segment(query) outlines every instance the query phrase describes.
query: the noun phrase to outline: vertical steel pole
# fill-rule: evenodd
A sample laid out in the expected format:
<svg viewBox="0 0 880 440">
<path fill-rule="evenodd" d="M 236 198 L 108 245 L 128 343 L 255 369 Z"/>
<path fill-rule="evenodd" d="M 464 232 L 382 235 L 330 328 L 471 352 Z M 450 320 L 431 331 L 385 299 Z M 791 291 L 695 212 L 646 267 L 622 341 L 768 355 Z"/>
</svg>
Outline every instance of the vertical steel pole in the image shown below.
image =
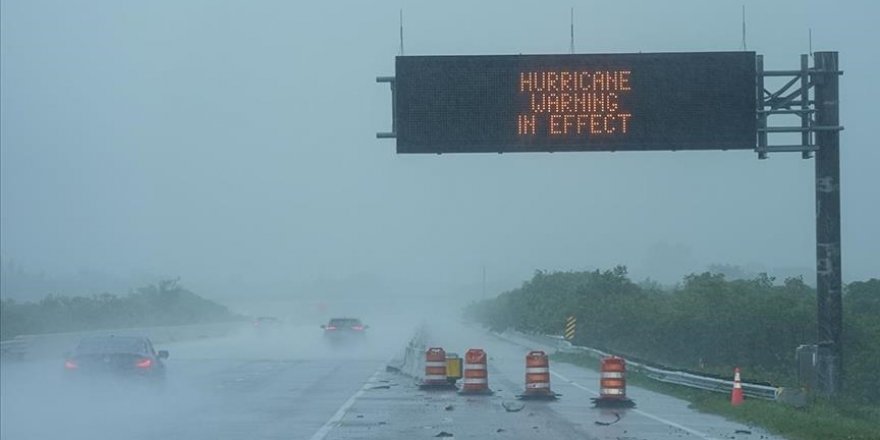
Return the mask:
<svg viewBox="0 0 880 440">
<path fill-rule="evenodd" d="M 840 208 L 839 131 L 831 127 L 839 127 L 839 99 L 838 52 L 816 52 L 814 65 L 816 125 L 827 129 L 819 131 L 816 136 L 819 148 L 815 155 L 817 267 L 817 306 L 819 352 L 817 370 L 820 393 L 829 396 L 837 394 L 841 387 L 842 359 L 841 339 L 842 317 L 841 239 Z"/>
<path fill-rule="evenodd" d="M 812 115 L 809 113 L 811 106 L 809 99 L 809 80 L 809 54 L 801 54 L 801 82 L 800 86 L 801 100 L 801 106 L 802 114 L 800 112 L 801 126 L 804 130 L 801 137 L 801 145 L 805 147 L 814 145 L 815 143 L 812 138 L 812 134 L 809 132 Z M 802 159 L 808 159 L 813 157 L 812 151 L 802 151 Z"/>
<path fill-rule="evenodd" d="M 767 159 L 767 153 L 768 134 L 765 130 L 768 124 L 768 113 L 764 113 L 765 108 L 764 89 L 764 64 L 763 55 L 756 55 L 756 71 L 757 75 L 756 82 L 756 107 L 759 113 L 757 122 L 758 132 L 758 145 L 757 150 L 759 159 Z"/>
<path fill-rule="evenodd" d="M 396 92 L 396 78 L 390 81 L 390 83 L 392 106 L 391 110 L 392 116 L 392 132 L 396 137 L 397 131 L 397 121 L 396 116 L 397 116 L 396 112 L 397 102 L 396 104 L 397 99 Z"/>
<path fill-rule="evenodd" d="M 486 268 L 484 264 L 482 267 L 482 299 L 486 300 Z"/>
</svg>

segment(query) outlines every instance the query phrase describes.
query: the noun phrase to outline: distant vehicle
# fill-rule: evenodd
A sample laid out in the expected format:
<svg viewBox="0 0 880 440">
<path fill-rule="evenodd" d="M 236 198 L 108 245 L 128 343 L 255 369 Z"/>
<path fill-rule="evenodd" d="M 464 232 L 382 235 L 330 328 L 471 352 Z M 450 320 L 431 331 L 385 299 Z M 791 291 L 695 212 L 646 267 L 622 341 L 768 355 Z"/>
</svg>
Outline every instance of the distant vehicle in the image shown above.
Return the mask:
<svg viewBox="0 0 880 440">
<path fill-rule="evenodd" d="M 325 325 L 320 326 L 324 329 L 324 337 L 332 341 L 336 341 L 357 340 L 354 338 L 362 337 L 368 327 L 362 323 L 359 319 L 353 318 L 333 318 Z"/>
<path fill-rule="evenodd" d="M 161 380 L 165 378 L 165 367 L 163 360 L 169 357 L 168 351 L 163 350 L 155 351 L 150 338 L 139 336 L 121 336 L 109 335 L 87 337 L 81 340 L 74 351 L 65 356 L 64 368 L 69 375 L 77 377 L 128 377 Z"/>
<path fill-rule="evenodd" d="M 277 318 L 264 316 L 256 318 L 253 322 L 253 326 L 257 328 L 273 327 L 277 327 L 281 325 L 281 321 Z"/>
</svg>

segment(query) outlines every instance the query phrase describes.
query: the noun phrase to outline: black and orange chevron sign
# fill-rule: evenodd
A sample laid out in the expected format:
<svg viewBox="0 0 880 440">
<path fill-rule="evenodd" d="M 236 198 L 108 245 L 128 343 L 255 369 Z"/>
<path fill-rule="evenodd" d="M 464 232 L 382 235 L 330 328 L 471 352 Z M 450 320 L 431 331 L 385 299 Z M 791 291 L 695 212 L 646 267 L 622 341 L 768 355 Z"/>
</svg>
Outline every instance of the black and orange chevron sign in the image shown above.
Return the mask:
<svg viewBox="0 0 880 440">
<path fill-rule="evenodd" d="M 566 320 L 564 332 L 564 338 L 569 341 L 573 340 L 575 336 L 576 330 L 576 318 L 573 316 L 569 316 Z"/>
</svg>

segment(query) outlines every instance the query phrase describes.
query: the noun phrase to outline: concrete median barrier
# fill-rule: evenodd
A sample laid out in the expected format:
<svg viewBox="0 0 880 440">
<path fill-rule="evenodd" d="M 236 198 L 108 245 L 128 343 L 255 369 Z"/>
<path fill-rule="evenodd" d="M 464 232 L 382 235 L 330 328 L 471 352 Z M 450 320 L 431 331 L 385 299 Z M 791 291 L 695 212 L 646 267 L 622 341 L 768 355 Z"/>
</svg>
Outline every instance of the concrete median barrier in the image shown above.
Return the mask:
<svg viewBox="0 0 880 440">
<path fill-rule="evenodd" d="M 425 370 L 425 354 L 427 337 L 424 328 L 419 328 L 403 350 L 396 355 L 388 364 L 386 370 L 395 372 L 417 379 L 421 379 Z"/>
</svg>

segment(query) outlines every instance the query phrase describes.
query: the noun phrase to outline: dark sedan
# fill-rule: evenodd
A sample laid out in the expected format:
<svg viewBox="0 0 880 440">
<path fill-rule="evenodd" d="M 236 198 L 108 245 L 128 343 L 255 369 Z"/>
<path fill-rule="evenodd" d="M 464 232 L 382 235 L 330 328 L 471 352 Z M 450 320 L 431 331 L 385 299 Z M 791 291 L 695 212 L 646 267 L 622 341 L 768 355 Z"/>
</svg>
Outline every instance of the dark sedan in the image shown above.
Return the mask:
<svg viewBox="0 0 880 440">
<path fill-rule="evenodd" d="M 93 336 L 82 339 L 74 351 L 65 357 L 64 367 L 68 374 L 78 377 L 85 376 L 109 376 L 143 378 L 158 380 L 164 379 L 165 373 L 165 367 L 163 360 L 168 358 L 169 352 L 162 350 L 156 352 L 149 338 L 140 336 L 110 336 Z"/>
<path fill-rule="evenodd" d="M 324 335 L 326 339 L 334 343 L 352 342 L 362 340 L 368 327 L 362 323 L 359 319 L 353 318 L 333 318 L 325 325 L 320 326 L 324 329 Z"/>
</svg>

